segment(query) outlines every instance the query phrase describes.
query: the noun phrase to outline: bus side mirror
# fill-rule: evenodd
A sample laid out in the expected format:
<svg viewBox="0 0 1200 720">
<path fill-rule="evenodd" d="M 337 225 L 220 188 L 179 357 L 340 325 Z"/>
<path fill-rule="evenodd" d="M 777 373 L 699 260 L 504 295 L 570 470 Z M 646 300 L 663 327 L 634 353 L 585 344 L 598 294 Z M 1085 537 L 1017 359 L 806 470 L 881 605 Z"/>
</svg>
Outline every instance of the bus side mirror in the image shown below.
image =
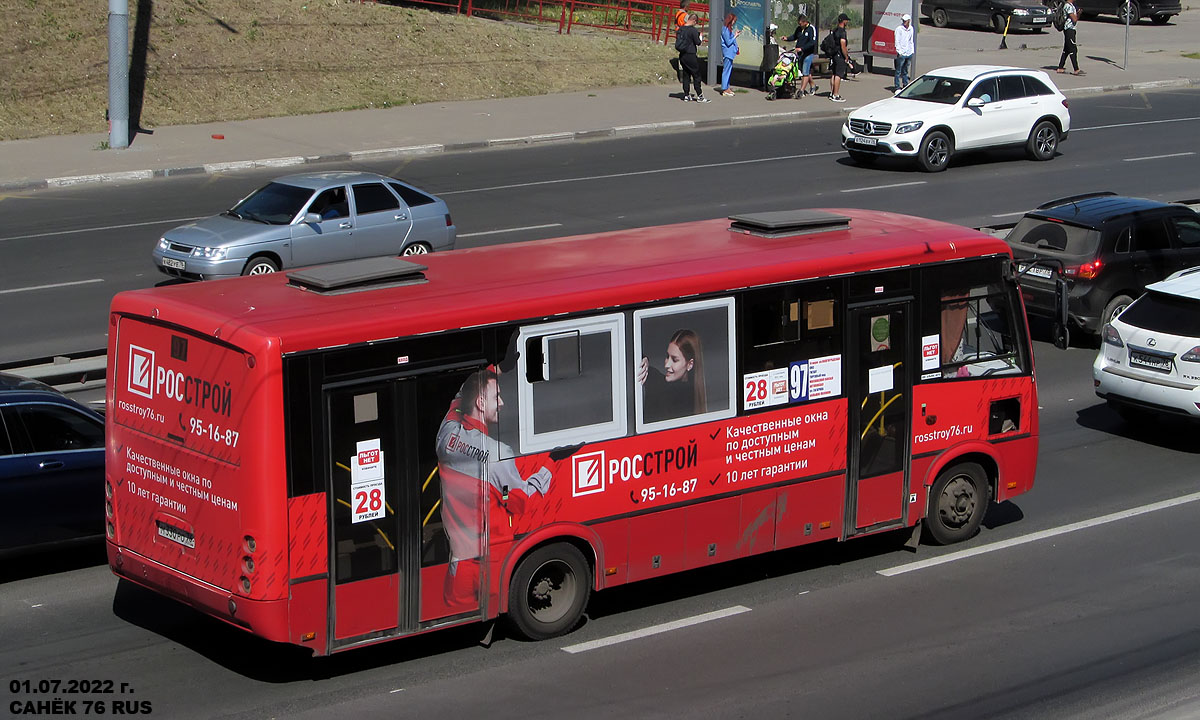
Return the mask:
<svg viewBox="0 0 1200 720">
<path fill-rule="evenodd" d="M 1054 346 L 1059 349 L 1066 349 L 1069 345 L 1068 310 L 1068 285 L 1060 274 L 1056 277 L 1055 296 L 1055 320 L 1052 331 Z"/>
</svg>

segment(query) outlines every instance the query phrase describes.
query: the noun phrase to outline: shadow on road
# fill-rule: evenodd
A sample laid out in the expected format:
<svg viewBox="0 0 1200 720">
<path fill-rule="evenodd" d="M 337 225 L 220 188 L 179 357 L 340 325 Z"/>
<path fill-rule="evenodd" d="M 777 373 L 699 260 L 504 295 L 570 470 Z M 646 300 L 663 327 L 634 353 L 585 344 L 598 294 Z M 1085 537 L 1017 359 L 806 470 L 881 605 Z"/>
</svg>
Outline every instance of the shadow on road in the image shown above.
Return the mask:
<svg viewBox="0 0 1200 720">
<path fill-rule="evenodd" d="M 1197 423 L 1182 417 L 1176 417 L 1141 411 L 1126 411 L 1125 418 L 1101 401 L 1077 412 L 1077 421 L 1080 426 L 1108 434 L 1123 437 L 1164 449 L 1192 454 L 1200 453 L 1200 447 L 1195 442 Z"/>
<path fill-rule="evenodd" d="M 266 641 L 123 579 L 119 583 L 113 601 L 113 612 L 119 618 L 177 643 L 227 669 L 254 680 L 277 684 L 318 680 L 421 659 L 478 645 L 487 628 L 480 623 L 440 631 L 436 633 L 383 643 L 328 657 L 315 657 L 306 648 Z"/>
<path fill-rule="evenodd" d="M 106 564 L 107 560 L 103 539 L 96 539 L 47 550 L 39 550 L 18 557 L 6 558 L 0 564 L 0 583 L 4 583 L 67 572 Z"/>
<path fill-rule="evenodd" d="M 1023 520 L 1025 515 L 1018 505 L 1011 501 L 1006 501 L 1001 503 L 994 503 L 989 506 L 982 523 L 985 528 L 992 530 Z"/>
<path fill-rule="evenodd" d="M 123 579 L 114 595 L 113 612 L 117 617 L 177 643 L 223 667 L 252 679 L 269 683 L 309 682 L 414 661 L 479 646 L 490 624 L 476 623 L 424 635 L 390 641 L 325 658 L 314 658 L 307 649 L 265 641 Z M 825 542 L 761 555 L 614 588 L 592 596 L 585 619 L 605 617 L 743 586 L 748 599 L 758 592 L 751 585 L 762 580 L 796 575 L 815 568 L 841 565 L 903 551 L 906 559 L 912 556 L 901 549 L 911 531 L 901 530 L 863 538 L 847 543 Z M 1003 525 L 1021 518 L 1021 512 L 1009 502 L 989 510 L 989 527 Z M 503 622 L 496 622 L 492 642 L 509 638 Z"/>
</svg>

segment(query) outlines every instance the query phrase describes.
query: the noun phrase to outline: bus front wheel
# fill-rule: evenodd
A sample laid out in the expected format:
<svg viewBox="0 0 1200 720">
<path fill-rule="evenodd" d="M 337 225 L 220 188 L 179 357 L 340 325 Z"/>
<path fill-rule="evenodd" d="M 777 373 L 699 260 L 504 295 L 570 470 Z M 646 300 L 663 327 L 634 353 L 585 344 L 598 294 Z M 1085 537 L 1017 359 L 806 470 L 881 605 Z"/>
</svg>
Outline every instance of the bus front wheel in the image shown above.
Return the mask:
<svg viewBox="0 0 1200 720">
<path fill-rule="evenodd" d="M 925 521 L 925 529 L 928 537 L 938 544 L 945 545 L 956 543 L 974 536 L 978 531 L 989 503 L 988 482 L 986 473 L 980 465 L 972 462 L 955 463 L 941 472 L 930 490 L 928 514 Z"/>
<path fill-rule="evenodd" d="M 582 617 L 591 589 L 591 575 L 588 561 L 579 549 L 569 543 L 556 543 L 537 548 L 521 561 L 510 585 L 508 617 L 519 633 L 530 640 L 544 640 L 564 634 L 574 628 Z"/>
</svg>

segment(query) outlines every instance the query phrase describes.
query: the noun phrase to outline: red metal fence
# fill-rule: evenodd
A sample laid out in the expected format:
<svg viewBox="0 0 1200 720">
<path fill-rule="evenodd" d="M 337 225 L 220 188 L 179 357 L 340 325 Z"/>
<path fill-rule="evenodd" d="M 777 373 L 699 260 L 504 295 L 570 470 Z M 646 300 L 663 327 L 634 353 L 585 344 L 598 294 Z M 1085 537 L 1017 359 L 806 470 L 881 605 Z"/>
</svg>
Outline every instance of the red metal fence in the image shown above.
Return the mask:
<svg viewBox="0 0 1200 720">
<path fill-rule="evenodd" d="M 469 16 L 480 15 L 533 23 L 557 24 L 559 33 L 569 33 L 579 27 L 646 35 L 655 42 L 670 43 L 675 36 L 675 17 L 679 3 L 668 0 L 404 0 L 412 3 L 429 5 L 452 10 Z M 700 17 L 702 26 L 708 24 L 709 4 L 692 2 L 688 9 Z"/>
</svg>

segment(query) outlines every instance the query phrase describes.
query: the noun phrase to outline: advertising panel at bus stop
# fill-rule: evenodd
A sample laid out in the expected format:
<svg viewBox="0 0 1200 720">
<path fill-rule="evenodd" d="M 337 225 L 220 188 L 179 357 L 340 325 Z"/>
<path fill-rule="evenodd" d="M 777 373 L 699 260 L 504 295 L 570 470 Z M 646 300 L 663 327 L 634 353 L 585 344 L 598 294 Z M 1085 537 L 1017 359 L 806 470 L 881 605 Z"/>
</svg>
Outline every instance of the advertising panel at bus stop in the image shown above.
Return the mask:
<svg viewBox="0 0 1200 720">
<path fill-rule="evenodd" d="M 896 58 L 895 35 L 896 29 L 902 24 L 901 15 L 908 14 L 913 18 L 919 18 L 917 0 L 864 0 L 863 51 L 872 58 Z M 914 30 L 914 41 L 918 24 L 915 20 L 911 23 Z"/>
<path fill-rule="evenodd" d="M 764 50 L 768 35 L 767 25 L 766 0 L 722 0 L 725 4 L 724 12 L 726 17 L 730 12 L 737 16 L 734 26 L 734 31 L 740 31 L 738 38 L 739 52 L 734 61 L 734 68 L 759 71 L 763 62 Z M 721 26 L 714 26 L 709 29 L 711 57 L 720 58 L 720 50 Z"/>
</svg>

